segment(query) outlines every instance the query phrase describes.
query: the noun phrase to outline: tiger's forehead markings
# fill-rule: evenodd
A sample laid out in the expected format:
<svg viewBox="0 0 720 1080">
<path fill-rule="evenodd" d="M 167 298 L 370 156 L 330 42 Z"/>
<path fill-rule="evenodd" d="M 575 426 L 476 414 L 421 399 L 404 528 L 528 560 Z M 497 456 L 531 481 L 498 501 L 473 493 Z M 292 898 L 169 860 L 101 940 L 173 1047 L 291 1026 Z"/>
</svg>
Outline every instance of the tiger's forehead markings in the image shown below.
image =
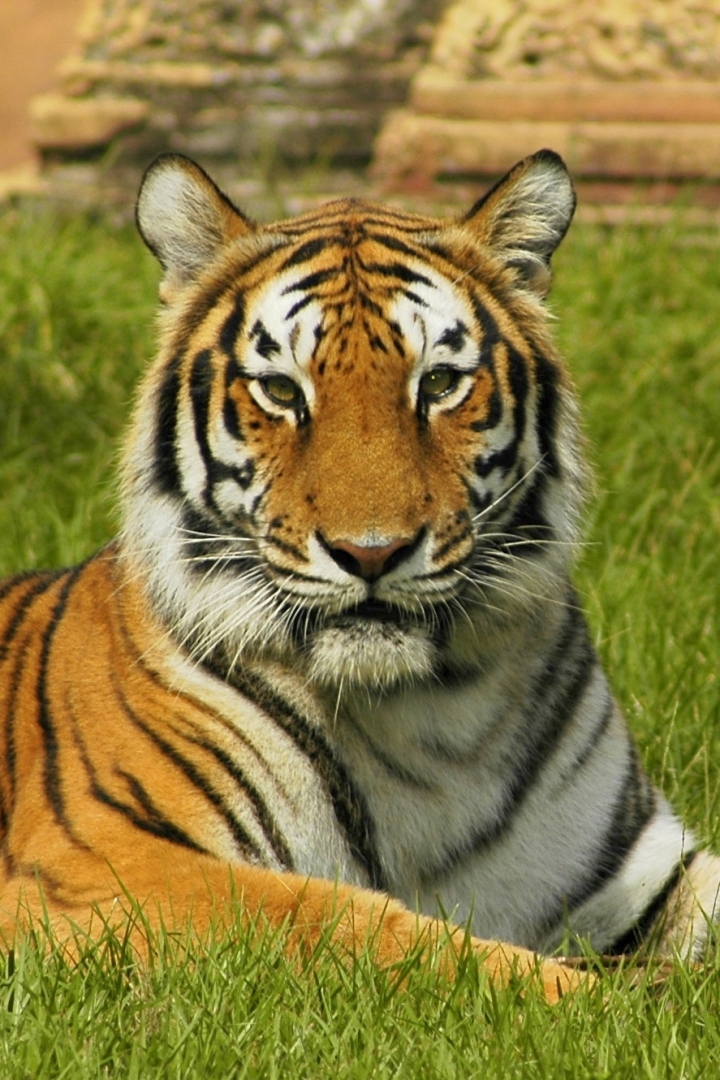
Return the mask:
<svg viewBox="0 0 720 1080">
<path fill-rule="evenodd" d="M 430 241 L 437 238 L 437 223 L 400 212 L 379 218 L 373 205 L 345 199 L 291 222 L 268 226 L 265 231 L 275 235 L 273 278 L 264 280 L 252 274 L 244 299 L 247 310 L 240 313 L 240 295 L 225 322 L 223 345 L 234 335 L 243 355 L 242 365 L 260 373 L 262 363 L 272 362 L 273 370 L 308 371 L 313 363 L 323 375 L 330 350 L 343 344 L 342 331 L 354 309 L 361 309 L 364 317 L 353 325 L 362 327 L 374 361 L 390 353 L 428 365 L 452 360 L 468 370 L 479 360 L 479 338 L 486 338 L 485 329 L 469 305 L 474 289 L 456 289 L 459 267 L 448 253 L 435 254 Z"/>
<path fill-rule="evenodd" d="M 255 349 L 264 359 L 271 360 L 275 354 L 281 353 L 281 344 L 273 338 L 261 320 L 257 319 L 250 331 L 248 337 L 251 342 L 254 342 Z"/>
<path fill-rule="evenodd" d="M 397 289 L 390 307 L 387 322 L 396 335 L 401 335 L 414 353 L 416 364 L 423 367 L 449 360 L 455 366 L 469 371 L 479 365 L 482 339 L 470 300 L 448 277 L 425 265 L 421 274 L 417 274 L 412 289 L 404 287 Z"/>
<path fill-rule="evenodd" d="M 227 356 L 234 360 L 235 343 L 244 323 L 245 313 L 245 300 L 242 292 L 236 292 L 232 309 L 223 322 L 219 337 L 220 347 Z"/>
<path fill-rule="evenodd" d="M 470 330 L 461 320 L 457 319 L 454 326 L 446 328 L 435 343 L 436 346 L 446 345 L 453 354 L 461 353 Z"/>
</svg>

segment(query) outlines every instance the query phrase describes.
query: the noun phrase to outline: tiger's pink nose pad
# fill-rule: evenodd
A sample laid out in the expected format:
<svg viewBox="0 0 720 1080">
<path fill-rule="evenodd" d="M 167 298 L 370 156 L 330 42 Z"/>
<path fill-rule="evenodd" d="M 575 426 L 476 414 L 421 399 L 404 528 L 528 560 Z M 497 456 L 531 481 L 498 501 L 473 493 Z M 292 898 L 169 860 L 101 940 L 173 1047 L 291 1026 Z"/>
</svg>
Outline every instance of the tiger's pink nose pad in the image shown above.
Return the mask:
<svg viewBox="0 0 720 1080">
<path fill-rule="evenodd" d="M 379 546 L 364 546 L 340 540 L 327 548 L 328 552 L 339 565 L 348 572 L 371 582 L 378 579 L 381 575 L 402 560 L 403 556 L 410 553 L 414 546 L 412 540 L 405 538 L 398 538 L 385 545 Z"/>
</svg>

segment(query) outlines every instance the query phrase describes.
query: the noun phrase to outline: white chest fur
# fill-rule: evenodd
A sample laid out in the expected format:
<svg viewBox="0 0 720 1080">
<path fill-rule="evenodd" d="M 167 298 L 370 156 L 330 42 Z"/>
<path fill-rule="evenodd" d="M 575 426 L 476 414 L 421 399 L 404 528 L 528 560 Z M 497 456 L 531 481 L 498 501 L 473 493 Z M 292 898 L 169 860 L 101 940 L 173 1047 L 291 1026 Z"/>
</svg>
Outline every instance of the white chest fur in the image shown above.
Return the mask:
<svg viewBox="0 0 720 1080">
<path fill-rule="evenodd" d="M 461 922 L 471 917 L 475 933 L 534 945 L 556 928 L 565 901 L 592 872 L 622 780 L 629 741 L 597 662 L 551 746 L 535 745 L 533 724 L 548 722 L 530 695 L 538 673 L 532 660 L 523 667 L 500 666 L 458 686 L 407 690 L 349 710 L 336 735 L 344 760 L 365 798 L 375 826 L 378 850 L 391 893 L 431 914 L 441 910 Z"/>
</svg>

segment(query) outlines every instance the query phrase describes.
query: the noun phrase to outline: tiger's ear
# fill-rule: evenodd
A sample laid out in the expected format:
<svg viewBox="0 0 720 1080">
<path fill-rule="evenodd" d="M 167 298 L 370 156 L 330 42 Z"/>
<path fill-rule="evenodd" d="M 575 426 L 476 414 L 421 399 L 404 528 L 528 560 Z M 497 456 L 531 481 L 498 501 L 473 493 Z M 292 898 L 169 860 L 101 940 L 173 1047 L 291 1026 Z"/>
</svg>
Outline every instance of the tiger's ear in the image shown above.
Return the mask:
<svg viewBox="0 0 720 1080">
<path fill-rule="evenodd" d="M 198 277 L 230 240 L 253 232 L 253 227 L 196 163 L 180 155 L 164 154 L 156 159 L 148 168 L 142 180 L 136 207 L 136 221 L 142 238 L 161 263 L 165 273 L 160 292 L 161 300 L 169 300 L 175 291 Z"/>
<path fill-rule="evenodd" d="M 519 162 L 473 207 L 463 220 L 463 224 L 468 228 L 507 265 L 516 268 L 519 283 L 542 297 L 546 296 L 550 286 L 550 259 L 568 229 L 576 204 L 575 192 L 564 162 L 555 152 L 545 149 Z"/>
</svg>

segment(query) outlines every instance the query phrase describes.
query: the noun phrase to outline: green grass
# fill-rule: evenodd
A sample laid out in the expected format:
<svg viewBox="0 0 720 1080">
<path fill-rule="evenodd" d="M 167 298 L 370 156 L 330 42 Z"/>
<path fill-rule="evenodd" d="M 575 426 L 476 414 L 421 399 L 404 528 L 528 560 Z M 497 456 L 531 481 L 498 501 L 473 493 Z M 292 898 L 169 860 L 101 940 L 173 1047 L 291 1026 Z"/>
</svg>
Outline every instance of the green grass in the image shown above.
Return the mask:
<svg viewBox="0 0 720 1080">
<path fill-rule="evenodd" d="M 528 991 L 521 998 L 517 986 L 496 994 L 484 981 L 473 956 L 461 959 L 459 979 L 452 985 L 411 957 L 400 973 L 386 974 L 362 957 L 349 969 L 338 964 L 333 950 L 322 946 L 304 967 L 288 963 L 274 934 L 251 946 L 247 932 L 239 927 L 234 941 L 189 952 L 170 939 L 160 943 L 150 968 L 138 968 L 114 939 L 91 952 L 81 964 L 70 967 L 56 954 L 41 962 L 36 947 L 25 948 L 14 960 L 14 974 L 0 986 L 0 1066 L 4 1077 L 132 1078 L 259 1077 L 347 1077 L 380 1080 L 420 1078 L 479 1078 L 491 1080 L 532 1077 L 565 1080 L 581 1078 L 652 1077 L 682 1078 L 709 1075 L 699 1070 L 699 1058 L 720 1060 L 720 1033 L 713 1021 L 718 995 L 709 978 L 678 969 L 658 993 L 649 986 L 632 988 L 626 972 L 615 976 L 604 997 L 597 991 L 567 997 L 553 1008 Z M 699 1051 L 696 1062 L 687 1059 L 691 1047 Z"/>
<path fill-rule="evenodd" d="M 720 963 L 713 955 L 700 972 L 679 965 L 660 988 L 631 987 L 628 972 L 611 973 L 604 979 L 604 995 L 580 993 L 549 1009 L 533 993 L 489 992 L 470 959 L 453 987 L 411 962 L 404 991 L 365 960 L 347 973 L 328 949 L 302 972 L 287 962 L 273 939 L 251 948 L 243 931 L 203 952 L 163 940 L 149 969 L 130 963 L 119 941 L 107 941 L 75 967 L 29 943 L 0 966 L 0 1077 L 401 1077 L 669 1078 L 715 1077 L 720 1070 Z M 609 231 L 576 225 L 556 259 L 557 281 L 552 301 L 559 339 L 579 388 L 598 483 L 576 577 L 600 650 L 651 772 L 692 826 L 720 849 L 720 721 L 718 596 L 720 591 L 720 260 L 717 249 L 675 229 Z M 74 562 L 113 534 L 113 457 L 137 375 L 151 352 L 156 268 L 134 235 L 84 220 L 67 222 L 27 210 L 0 218 L 0 572 Z"/>
</svg>

